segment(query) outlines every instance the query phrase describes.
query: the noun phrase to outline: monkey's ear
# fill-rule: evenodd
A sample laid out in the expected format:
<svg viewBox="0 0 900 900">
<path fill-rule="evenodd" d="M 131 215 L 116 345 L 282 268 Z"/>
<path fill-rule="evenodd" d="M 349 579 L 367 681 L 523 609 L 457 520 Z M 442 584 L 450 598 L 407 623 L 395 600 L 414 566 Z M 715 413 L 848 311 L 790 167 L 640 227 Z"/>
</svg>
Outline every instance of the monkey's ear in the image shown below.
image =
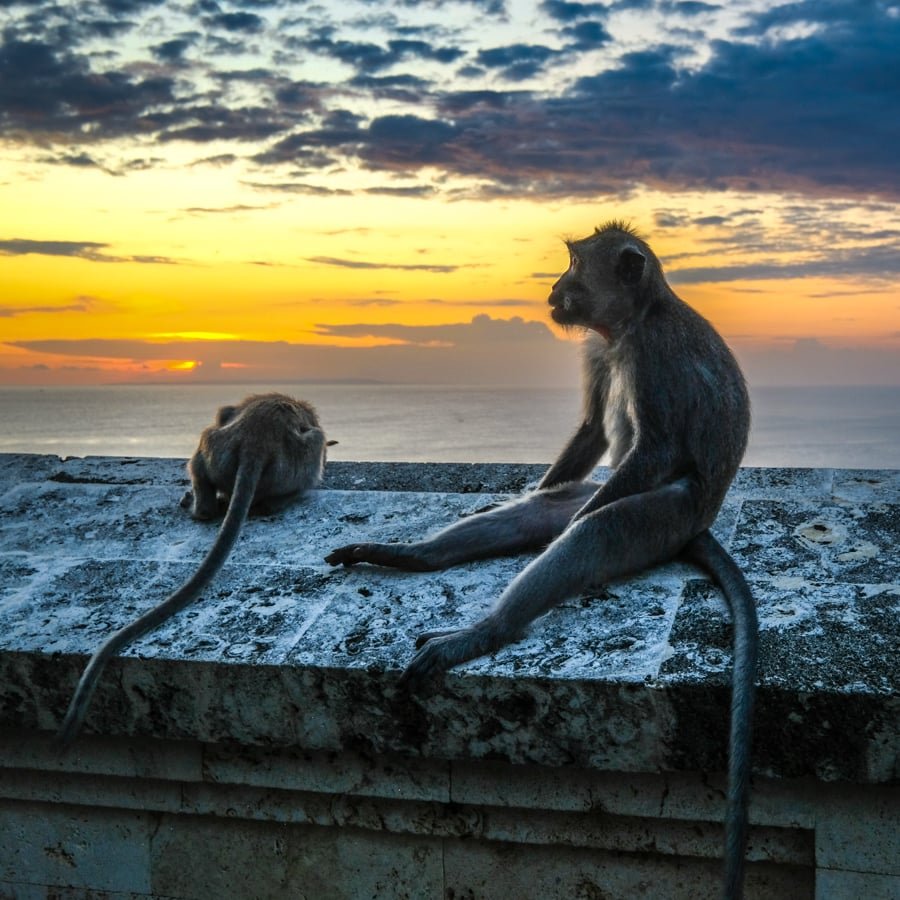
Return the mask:
<svg viewBox="0 0 900 900">
<path fill-rule="evenodd" d="M 216 420 L 216 425 L 220 427 L 232 420 L 237 412 L 237 407 L 232 405 L 222 407 L 217 411 Z"/>
<path fill-rule="evenodd" d="M 645 259 L 644 255 L 636 250 L 629 248 L 625 248 L 621 253 L 616 265 L 616 274 L 620 281 L 627 285 L 633 285 L 638 283 L 643 273 L 645 263 Z"/>
</svg>

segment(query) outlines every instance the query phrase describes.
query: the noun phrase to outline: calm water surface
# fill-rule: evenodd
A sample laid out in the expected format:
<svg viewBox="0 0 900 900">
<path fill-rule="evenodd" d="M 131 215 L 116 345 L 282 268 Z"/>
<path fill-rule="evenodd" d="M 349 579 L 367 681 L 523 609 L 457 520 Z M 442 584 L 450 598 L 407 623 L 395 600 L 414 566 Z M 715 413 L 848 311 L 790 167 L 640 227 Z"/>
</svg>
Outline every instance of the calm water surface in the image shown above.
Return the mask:
<svg viewBox="0 0 900 900">
<path fill-rule="evenodd" d="M 370 461 L 550 462 L 575 426 L 579 412 L 578 390 L 366 384 L 362 385 L 330 384 L 211 385 L 131 385 L 92 387 L 0 388 L 0 452 L 52 453 L 65 456 L 104 455 L 187 457 L 193 452 L 200 430 L 211 421 L 216 408 L 256 391 L 278 390 L 313 401 L 329 437 L 340 441 L 329 453 L 331 459 Z M 900 468 L 900 387 L 769 387 L 753 390 L 754 424 L 745 465 Z"/>
</svg>

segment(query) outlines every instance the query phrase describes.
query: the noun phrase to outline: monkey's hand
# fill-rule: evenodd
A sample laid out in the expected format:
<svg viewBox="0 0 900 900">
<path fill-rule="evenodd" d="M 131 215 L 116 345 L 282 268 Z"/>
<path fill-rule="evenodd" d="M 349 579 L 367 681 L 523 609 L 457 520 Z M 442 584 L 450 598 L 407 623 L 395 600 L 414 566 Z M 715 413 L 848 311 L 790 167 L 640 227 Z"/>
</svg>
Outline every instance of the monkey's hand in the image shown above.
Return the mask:
<svg viewBox="0 0 900 900">
<path fill-rule="evenodd" d="M 430 571 L 438 568 L 416 549 L 416 544 L 358 543 L 338 548 L 325 557 L 325 561 L 331 565 L 343 565 L 348 567 L 360 562 L 412 571 Z"/>
<path fill-rule="evenodd" d="M 415 689 L 427 678 L 445 671 L 463 662 L 491 653 L 520 636 L 519 634 L 503 634 L 492 620 L 485 619 L 472 626 L 463 629 L 428 632 L 421 634 L 416 641 L 417 652 L 400 678 L 400 686 Z"/>
</svg>

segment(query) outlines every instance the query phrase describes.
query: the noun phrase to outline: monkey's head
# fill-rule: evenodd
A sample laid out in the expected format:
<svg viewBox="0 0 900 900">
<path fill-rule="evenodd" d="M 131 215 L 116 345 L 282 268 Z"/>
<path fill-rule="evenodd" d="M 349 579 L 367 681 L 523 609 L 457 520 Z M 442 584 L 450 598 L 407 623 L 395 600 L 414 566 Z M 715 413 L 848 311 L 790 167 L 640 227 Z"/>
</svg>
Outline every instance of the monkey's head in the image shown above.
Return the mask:
<svg viewBox="0 0 900 900">
<path fill-rule="evenodd" d="M 619 222 L 610 222 L 588 237 L 577 241 L 566 241 L 571 264 L 553 286 L 548 301 L 551 307 L 551 319 L 567 328 L 578 326 L 597 331 L 608 337 L 620 330 L 640 311 L 642 298 L 647 295 L 647 282 L 658 265 L 649 246 L 628 226 Z"/>
</svg>

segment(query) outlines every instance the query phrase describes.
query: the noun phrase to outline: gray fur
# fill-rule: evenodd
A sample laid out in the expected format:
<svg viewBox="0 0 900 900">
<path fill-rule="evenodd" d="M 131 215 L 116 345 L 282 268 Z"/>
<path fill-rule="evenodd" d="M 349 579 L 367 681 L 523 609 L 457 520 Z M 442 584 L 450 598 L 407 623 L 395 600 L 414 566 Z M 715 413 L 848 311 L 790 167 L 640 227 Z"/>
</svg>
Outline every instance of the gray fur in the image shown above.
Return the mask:
<svg viewBox="0 0 900 900">
<path fill-rule="evenodd" d="M 532 494 L 486 513 L 465 519 L 424 540 L 403 544 L 352 544 L 335 550 L 325 559 L 332 564 L 374 563 L 408 569 L 437 569 L 469 560 L 547 546 L 507 587 L 490 613 L 467 628 L 420 635 L 417 652 L 401 679 L 409 685 L 518 639 L 529 623 L 565 598 L 680 555 L 703 565 L 722 586 L 735 623 L 735 659 L 726 838 L 725 897 L 741 897 L 757 623 L 752 597 L 740 571 L 709 531 L 745 451 L 750 426 L 750 407 L 744 380 L 732 353 L 710 324 L 673 293 L 650 247 L 628 225 L 612 221 L 581 241 L 569 242 L 570 266 L 550 291 L 551 317 L 560 325 L 584 329 L 584 410 L 582 423 Z M 584 481 L 606 452 L 614 471 L 603 486 Z"/>
<path fill-rule="evenodd" d="M 181 506 L 191 506 L 191 515 L 198 520 L 212 519 L 220 515 L 220 497 L 229 497 L 225 517 L 211 549 L 191 578 L 162 602 L 110 636 L 92 656 L 80 680 L 56 739 L 59 747 L 66 748 L 77 736 L 99 679 L 108 661 L 129 643 L 164 622 L 194 600 L 221 569 L 235 543 L 251 507 L 267 513 L 281 508 L 321 482 L 326 456 L 326 440 L 312 405 L 279 393 L 247 396 L 239 405 L 219 408 L 214 424 L 202 432 L 197 450 L 187 465 L 193 488 L 181 500 Z"/>
</svg>

